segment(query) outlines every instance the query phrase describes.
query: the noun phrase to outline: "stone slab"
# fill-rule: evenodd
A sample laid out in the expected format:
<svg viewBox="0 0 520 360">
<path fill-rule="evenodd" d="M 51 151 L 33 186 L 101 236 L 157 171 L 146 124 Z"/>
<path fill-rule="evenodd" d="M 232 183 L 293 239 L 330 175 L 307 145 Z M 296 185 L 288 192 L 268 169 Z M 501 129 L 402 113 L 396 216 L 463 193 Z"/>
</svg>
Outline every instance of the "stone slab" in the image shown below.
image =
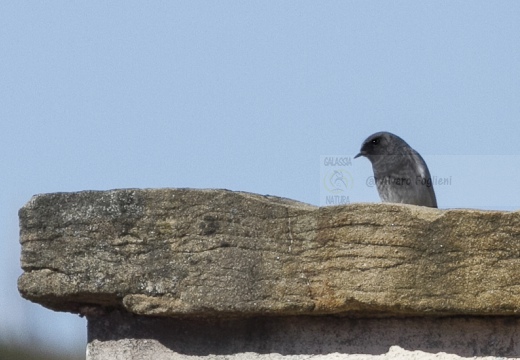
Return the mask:
<svg viewBox="0 0 520 360">
<path fill-rule="evenodd" d="M 520 308 L 520 213 L 470 210 L 442 210 L 401 204 L 357 204 L 320 208 L 288 199 L 222 190 L 163 189 L 126 189 L 122 190 L 45 194 L 33 197 L 19 212 L 23 271 L 17 286 L 23 297 L 54 310 L 81 313 L 120 309 L 139 315 L 179 317 L 233 317 L 302 315 L 393 316 L 518 315 Z"/>
</svg>

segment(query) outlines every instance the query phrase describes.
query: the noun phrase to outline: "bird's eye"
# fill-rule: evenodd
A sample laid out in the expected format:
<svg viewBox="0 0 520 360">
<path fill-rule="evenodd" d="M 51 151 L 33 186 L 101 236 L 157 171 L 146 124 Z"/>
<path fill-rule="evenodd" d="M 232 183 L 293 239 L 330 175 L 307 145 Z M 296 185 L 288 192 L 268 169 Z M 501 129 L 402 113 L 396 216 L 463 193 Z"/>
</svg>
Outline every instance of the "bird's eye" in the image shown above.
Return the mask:
<svg viewBox="0 0 520 360">
<path fill-rule="evenodd" d="M 379 144 L 380 140 L 379 138 L 376 138 L 371 141 L 371 142 L 376 145 Z"/>
</svg>

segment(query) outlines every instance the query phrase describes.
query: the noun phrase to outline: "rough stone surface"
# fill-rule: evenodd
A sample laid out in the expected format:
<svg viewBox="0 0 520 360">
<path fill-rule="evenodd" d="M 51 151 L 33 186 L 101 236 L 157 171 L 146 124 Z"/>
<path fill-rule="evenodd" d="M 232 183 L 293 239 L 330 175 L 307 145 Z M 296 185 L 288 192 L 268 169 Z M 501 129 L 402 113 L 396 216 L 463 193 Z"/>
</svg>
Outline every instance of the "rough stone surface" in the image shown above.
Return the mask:
<svg viewBox="0 0 520 360">
<path fill-rule="evenodd" d="M 520 318 L 486 317 L 434 317 L 358 319 L 328 316 L 269 317 L 237 319 L 182 319 L 143 317 L 115 311 L 104 317 L 89 318 L 87 360 L 137 359 L 142 360 L 181 360 L 212 359 L 216 360 L 275 359 L 295 360 L 304 359 L 347 359 L 352 360 L 373 359 L 511 359 L 520 357 L 520 346 L 517 339 L 520 329 Z"/>
<path fill-rule="evenodd" d="M 520 308 L 520 213 L 467 210 L 440 210 L 408 205 L 386 204 L 355 204 L 344 206 L 319 208 L 287 199 L 221 190 L 162 189 L 155 190 L 126 189 L 101 192 L 58 193 L 35 196 L 20 211 L 23 274 L 17 284 L 23 297 L 55 310 L 89 314 L 120 309 L 136 314 L 160 316 L 242 317 L 265 315 L 319 315 L 328 314 L 358 316 L 490 315 L 518 315 Z"/>
</svg>

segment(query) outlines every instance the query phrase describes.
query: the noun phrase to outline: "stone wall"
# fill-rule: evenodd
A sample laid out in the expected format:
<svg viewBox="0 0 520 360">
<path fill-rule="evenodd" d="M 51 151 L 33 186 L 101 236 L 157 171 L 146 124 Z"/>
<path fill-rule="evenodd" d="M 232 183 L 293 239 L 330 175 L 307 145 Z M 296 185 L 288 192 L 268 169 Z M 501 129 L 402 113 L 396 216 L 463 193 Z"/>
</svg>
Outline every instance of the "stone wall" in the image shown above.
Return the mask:
<svg viewBox="0 0 520 360">
<path fill-rule="evenodd" d="M 516 279 L 520 269 L 520 213 L 467 210 L 442 210 L 399 204 L 359 204 L 320 208 L 287 199 L 221 190 L 159 189 L 100 191 L 36 195 L 20 211 L 23 274 L 19 280 L 19 292 L 26 298 L 53 310 L 87 315 L 89 331 L 87 359 L 273 359 L 456 358 L 472 356 L 520 358 L 519 330 L 520 288 Z"/>
</svg>

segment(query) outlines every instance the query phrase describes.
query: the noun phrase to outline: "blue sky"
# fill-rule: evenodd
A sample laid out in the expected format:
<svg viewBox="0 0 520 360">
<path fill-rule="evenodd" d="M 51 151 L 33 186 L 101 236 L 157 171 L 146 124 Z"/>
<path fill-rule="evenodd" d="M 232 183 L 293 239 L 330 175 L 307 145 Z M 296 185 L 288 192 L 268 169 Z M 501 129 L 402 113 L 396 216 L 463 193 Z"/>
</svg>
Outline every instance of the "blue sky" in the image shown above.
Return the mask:
<svg viewBox="0 0 520 360">
<path fill-rule="evenodd" d="M 440 208 L 471 207 L 505 210 L 520 208 L 520 200 L 515 179 L 519 178 L 520 56 L 520 2 L 454 1 L 418 2 L 414 1 L 242 2 L 159 1 L 155 2 L 97 1 L 7 2 L 0 3 L 0 204 L 0 339 L 38 339 L 53 344 L 60 342 L 66 347 L 82 347 L 86 341 L 86 321 L 71 314 L 55 313 L 19 298 L 15 281 L 20 274 L 17 211 L 36 193 L 95 189 L 180 187 L 221 188 L 282 196 L 318 205 L 322 188 L 320 158 L 327 155 L 353 156 L 369 134 L 386 129 L 400 136 L 424 156 L 433 175 L 452 176 L 454 185 L 435 187 Z M 351 201 L 378 202 L 377 190 L 362 185 L 372 171 L 367 159 L 355 159 L 351 172 L 357 186 L 350 190 Z"/>
</svg>

